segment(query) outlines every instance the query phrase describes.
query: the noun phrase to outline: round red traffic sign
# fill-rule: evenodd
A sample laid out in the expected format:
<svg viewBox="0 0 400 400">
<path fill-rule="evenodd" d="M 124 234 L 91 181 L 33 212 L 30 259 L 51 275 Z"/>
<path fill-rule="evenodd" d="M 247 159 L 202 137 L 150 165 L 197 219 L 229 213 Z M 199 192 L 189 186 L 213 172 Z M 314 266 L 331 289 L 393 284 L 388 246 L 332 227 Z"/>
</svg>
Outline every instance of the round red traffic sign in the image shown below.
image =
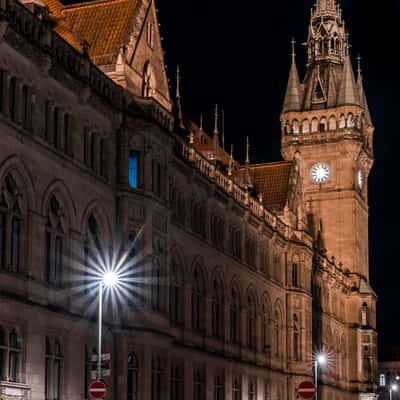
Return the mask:
<svg viewBox="0 0 400 400">
<path fill-rule="evenodd" d="M 91 398 L 93 398 L 100 399 L 105 397 L 107 392 L 107 390 L 105 384 L 101 381 L 93 381 L 89 386 L 89 394 Z"/>
<path fill-rule="evenodd" d="M 315 386 L 312 382 L 308 381 L 304 381 L 299 385 L 298 390 L 298 392 L 299 396 L 303 399 L 312 399 L 314 396 L 316 391 Z"/>
</svg>

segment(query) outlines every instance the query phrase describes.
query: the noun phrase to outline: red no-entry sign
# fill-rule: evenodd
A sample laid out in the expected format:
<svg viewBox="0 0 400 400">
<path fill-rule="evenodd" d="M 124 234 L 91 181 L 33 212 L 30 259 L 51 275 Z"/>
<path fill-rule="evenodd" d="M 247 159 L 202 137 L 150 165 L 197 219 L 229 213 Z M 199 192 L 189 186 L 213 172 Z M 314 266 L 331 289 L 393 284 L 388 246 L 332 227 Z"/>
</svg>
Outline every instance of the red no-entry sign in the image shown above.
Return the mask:
<svg viewBox="0 0 400 400">
<path fill-rule="evenodd" d="M 303 399 L 312 399 L 314 396 L 316 391 L 315 386 L 312 382 L 307 381 L 303 381 L 300 385 L 299 384 L 298 391 L 299 396 Z"/>
<path fill-rule="evenodd" d="M 91 398 L 100 399 L 105 397 L 107 392 L 107 391 L 106 387 L 104 383 L 100 381 L 93 381 L 89 386 L 89 394 Z"/>
</svg>

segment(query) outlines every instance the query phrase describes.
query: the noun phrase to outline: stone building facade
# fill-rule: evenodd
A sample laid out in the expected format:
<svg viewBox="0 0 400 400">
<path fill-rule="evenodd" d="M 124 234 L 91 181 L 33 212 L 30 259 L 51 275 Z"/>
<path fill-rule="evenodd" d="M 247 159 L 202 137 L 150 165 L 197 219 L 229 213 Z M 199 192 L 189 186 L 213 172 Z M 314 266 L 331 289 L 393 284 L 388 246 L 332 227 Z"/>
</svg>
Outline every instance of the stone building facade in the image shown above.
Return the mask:
<svg viewBox="0 0 400 400">
<path fill-rule="evenodd" d="M 375 295 L 368 283 L 368 238 L 367 177 L 372 164 L 372 124 L 362 85 L 361 69 L 355 82 L 340 9 L 333 0 L 318 0 L 312 17 L 308 42 L 309 62 L 305 83 L 299 83 L 294 54 L 282 117 L 282 162 L 250 165 L 249 154 L 243 166 L 223 149 L 217 112 L 212 136 L 183 116 L 178 85 L 174 103 L 169 94 L 154 0 L 107 0 L 64 6 L 57 0 L 0 0 L 0 400 L 87 399 L 87 387 L 92 377 L 92 356 L 97 354 L 97 294 L 101 272 L 113 268 L 120 274 L 121 285 L 113 291 L 104 291 L 103 353 L 111 354 L 104 378 L 110 399 L 145 400 L 296 399 L 298 382 L 313 379 L 313 355 L 321 350 L 328 355 L 328 365 L 320 371 L 320 397 L 324 400 L 373 399 L 375 388 L 376 362 Z"/>
</svg>

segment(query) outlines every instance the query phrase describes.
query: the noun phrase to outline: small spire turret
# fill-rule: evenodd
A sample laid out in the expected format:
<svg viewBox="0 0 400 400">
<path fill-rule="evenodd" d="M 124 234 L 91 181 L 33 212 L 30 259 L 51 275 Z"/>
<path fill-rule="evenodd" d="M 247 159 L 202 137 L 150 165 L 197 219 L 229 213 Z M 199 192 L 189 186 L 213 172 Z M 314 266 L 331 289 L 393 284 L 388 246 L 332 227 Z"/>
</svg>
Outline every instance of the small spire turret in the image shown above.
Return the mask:
<svg viewBox="0 0 400 400">
<path fill-rule="evenodd" d="M 175 106 L 175 126 L 176 130 L 185 130 L 185 125 L 184 127 L 182 108 L 181 102 L 180 87 L 180 70 L 179 65 L 177 65 L 176 80 L 176 85 Z"/>
<path fill-rule="evenodd" d="M 214 124 L 213 141 L 214 155 L 216 158 L 218 154 L 219 143 L 219 139 L 218 120 L 218 106 L 217 103 L 215 107 Z"/>
</svg>

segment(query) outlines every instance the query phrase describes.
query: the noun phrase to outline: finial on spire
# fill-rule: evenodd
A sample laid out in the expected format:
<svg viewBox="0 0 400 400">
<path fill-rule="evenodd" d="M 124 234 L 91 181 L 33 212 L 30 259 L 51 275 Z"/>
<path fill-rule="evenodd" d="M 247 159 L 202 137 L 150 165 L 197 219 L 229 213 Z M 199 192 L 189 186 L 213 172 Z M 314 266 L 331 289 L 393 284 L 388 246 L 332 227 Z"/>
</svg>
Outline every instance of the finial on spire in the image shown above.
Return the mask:
<svg viewBox="0 0 400 400">
<path fill-rule="evenodd" d="M 175 110 L 175 127 L 178 131 L 181 130 L 185 130 L 185 126 L 183 122 L 183 117 L 181 101 L 180 90 L 180 70 L 179 65 L 177 65 L 176 82 L 176 89 Z"/>
<path fill-rule="evenodd" d="M 295 47 L 296 42 L 293 36 L 291 41 L 292 49 L 292 54 L 291 52 L 292 59 L 292 63 L 295 63 L 295 56 L 296 58 Z"/>
<path fill-rule="evenodd" d="M 361 54 L 358 54 L 357 59 L 358 66 L 357 69 L 358 78 L 360 78 L 362 74 L 361 63 L 361 59 L 362 59 L 360 55 Z"/>
<path fill-rule="evenodd" d="M 248 165 L 250 163 L 249 150 L 250 147 L 249 142 L 249 138 L 247 135 L 246 146 L 246 164 Z"/>
<path fill-rule="evenodd" d="M 214 134 L 218 134 L 219 133 L 218 130 L 218 106 L 216 103 L 215 108 L 215 113 L 214 117 L 215 123 L 214 130 Z"/>
<path fill-rule="evenodd" d="M 221 135 L 222 143 L 222 147 L 225 151 L 225 125 L 224 110 L 222 110 L 221 113 L 221 118 L 222 130 Z"/>
<path fill-rule="evenodd" d="M 179 99 L 180 97 L 180 69 L 179 65 L 177 65 L 176 82 L 176 98 Z"/>
<path fill-rule="evenodd" d="M 233 144 L 231 144 L 231 150 L 229 159 L 228 172 L 228 176 L 232 176 L 233 158 Z"/>
</svg>

